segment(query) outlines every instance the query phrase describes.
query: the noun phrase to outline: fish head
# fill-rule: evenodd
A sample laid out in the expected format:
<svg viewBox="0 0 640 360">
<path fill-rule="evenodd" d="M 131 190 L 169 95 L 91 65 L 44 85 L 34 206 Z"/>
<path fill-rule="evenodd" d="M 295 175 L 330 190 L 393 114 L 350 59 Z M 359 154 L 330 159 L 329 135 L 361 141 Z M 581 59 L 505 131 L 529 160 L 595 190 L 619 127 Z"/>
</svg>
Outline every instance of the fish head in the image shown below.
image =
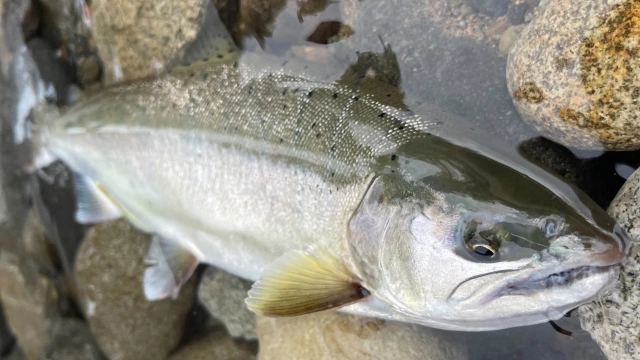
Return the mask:
<svg viewBox="0 0 640 360">
<path fill-rule="evenodd" d="M 488 185 L 494 189 L 494 197 L 488 197 L 486 192 L 474 193 L 472 185 L 468 190 L 454 186 L 438 188 L 438 178 L 409 179 L 397 174 L 378 176 L 372 183 L 364 199 L 350 221 L 350 252 L 358 275 L 377 303 L 382 305 L 383 317 L 451 330 L 482 331 L 536 324 L 558 319 L 569 311 L 593 298 L 617 279 L 619 263 L 628 251 L 627 239 L 622 229 L 597 206 L 583 207 L 527 176 L 498 176 L 491 178 Z M 513 188 L 512 180 L 534 194 L 525 201 L 514 195 L 517 191 L 505 196 L 504 188 Z M 458 166 L 457 173 L 468 179 L 473 174 L 462 166 Z"/>
</svg>

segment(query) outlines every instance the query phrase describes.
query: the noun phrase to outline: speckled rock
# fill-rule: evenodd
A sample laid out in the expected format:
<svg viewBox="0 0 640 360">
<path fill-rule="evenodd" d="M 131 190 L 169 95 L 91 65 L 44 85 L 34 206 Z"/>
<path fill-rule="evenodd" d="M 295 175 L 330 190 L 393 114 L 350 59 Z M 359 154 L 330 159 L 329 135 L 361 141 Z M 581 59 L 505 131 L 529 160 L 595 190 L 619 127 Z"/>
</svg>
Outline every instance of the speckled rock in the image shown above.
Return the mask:
<svg viewBox="0 0 640 360">
<path fill-rule="evenodd" d="M 169 357 L 167 360 L 208 360 L 212 359 L 227 360 L 252 360 L 256 359 L 255 350 L 257 344 L 239 341 L 232 338 L 223 331 L 217 331 L 187 344 Z"/>
<path fill-rule="evenodd" d="M 511 50 L 507 67 L 508 87 L 517 109 L 525 120 L 546 136 L 565 145 L 581 149 L 631 150 L 640 148 L 640 108 L 637 103 L 640 92 L 640 57 L 637 49 L 640 38 L 640 2 L 633 0 L 596 0 L 590 1 L 556 0 L 549 3 L 541 14 L 535 17 Z"/>
<path fill-rule="evenodd" d="M 57 319 L 50 324 L 51 333 L 53 334 L 53 338 L 41 356 L 37 360 L 101 360 L 105 359 L 96 344 L 86 323 L 78 319 L 68 318 Z"/>
<path fill-rule="evenodd" d="M 177 56 L 181 47 L 196 36 L 203 13 L 203 0 L 173 0 L 165 1 L 143 0 L 93 0 L 92 5 L 92 25 L 95 41 L 101 58 L 104 64 L 104 82 L 109 84 L 123 80 L 129 80 L 151 75 L 161 70 Z"/>
<path fill-rule="evenodd" d="M 636 170 L 634 174 L 629 178 L 609 207 L 608 212 L 622 226 L 633 241 L 630 254 L 627 259 L 623 261 L 620 277 L 614 288 L 605 292 L 591 303 L 581 306 L 578 311 L 582 328 L 590 332 L 592 337 L 601 347 L 606 356 L 611 360 L 631 360 L 640 358 L 640 193 L 640 171 Z"/>
<path fill-rule="evenodd" d="M 223 323 L 232 337 L 242 337 L 246 339 L 257 339 L 255 327 L 255 317 L 253 313 L 247 309 L 244 301 L 251 286 L 251 282 L 244 280 L 224 271 L 214 267 L 209 267 L 202 276 L 198 291 L 198 298 L 201 303 L 209 312 L 212 316 Z"/>
<path fill-rule="evenodd" d="M 143 260 L 146 254 L 149 243 L 149 237 L 139 232 L 124 220 L 95 225 L 88 233 L 78 252 L 75 263 L 76 279 L 84 313 L 99 346 L 109 358 L 122 360 L 161 359 L 176 347 L 182 336 L 186 317 L 194 299 L 196 277 L 186 283 L 176 300 L 168 299 L 150 302 L 145 299 L 142 289 L 142 282 L 145 265 Z"/>
<path fill-rule="evenodd" d="M 257 327 L 260 344 L 259 360 L 284 359 L 378 359 L 429 360 L 452 359 L 461 360 L 468 359 L 466 344 L 451 333 L 414 325 L 355 316 L 332 311 L 328 311 L 294 318 L 275 318 L 257 317 Z"/>
</svg>

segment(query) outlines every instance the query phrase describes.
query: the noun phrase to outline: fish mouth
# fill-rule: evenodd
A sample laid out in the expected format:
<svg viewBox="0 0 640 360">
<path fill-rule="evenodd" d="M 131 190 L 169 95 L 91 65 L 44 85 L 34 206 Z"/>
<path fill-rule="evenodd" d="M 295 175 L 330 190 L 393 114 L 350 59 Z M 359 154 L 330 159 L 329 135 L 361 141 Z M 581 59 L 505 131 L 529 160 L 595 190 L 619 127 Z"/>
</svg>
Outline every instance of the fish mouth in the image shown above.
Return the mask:
<svg viewBox="0 0 640 360">
<path fill-rule="evenodd" d="M 498 292 L 497 296 L 516 295 L 527 295 L 533 292 L 547 290 L 557 288 L 568 288 L 576 285 L 577 283 L 589 278 L 599 277 L 608 275 L 613 270 L 612 266 L 597 266 L 585 265 L 563 270 L 558 272 L 550 272 L 546 274 L 537 274 L 527 279 L 517 280 L 507 280 L 501 291 Z"/>
</svg>

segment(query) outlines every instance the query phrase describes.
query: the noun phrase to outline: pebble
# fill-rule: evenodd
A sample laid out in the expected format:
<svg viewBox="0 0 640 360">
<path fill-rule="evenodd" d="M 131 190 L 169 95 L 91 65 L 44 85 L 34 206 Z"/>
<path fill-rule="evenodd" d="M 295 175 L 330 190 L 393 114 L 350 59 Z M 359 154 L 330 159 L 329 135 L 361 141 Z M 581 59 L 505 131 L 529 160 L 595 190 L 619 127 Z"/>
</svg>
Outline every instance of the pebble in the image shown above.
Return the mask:
<svg viewBox="0 0 640 360">
<path fill-rule="evenodd" d="M 257 317 L 257 327 L 260 344 L 259 360 L 299 359 L 341 359 L 348 360 L 375 359 L 432 360 L 451 359 L 462 360 L 470 358 L 465 343 L 456 334 L 415 325 L 355 316 L 334 311 L 327 311 L 293 318 L 275 318 Z"/>
<path fill-rule="evenodd" d="M 592 302 L 580 307 L 578 311 L 582 328 L 591 333 L 592 338 L 598 343 L 609 360 L 631 360 L 640 358 L 640 224 L 640 171 L 636 170 L 634 174 L 629 178 L 609 207 L 608 212 L 627 233 L 632 241 L 630 255 L 622 262 L 620 277 L 614 288 L 606 291 Z"/>
<path fill-rule="evenodd" d="M 500 38 L 499 43 L 499 50 L 501 55 L 507 56 L 509 52 L 520 35 L 526 26 L 523 24 L 512 26 L 506 30 Z"/>
<path fill-rule="evenodd" d="M 169 299 L 148 302 L 143 293 L 142 281 L 145 267 L 144 260 L 149 243 L 149 236 L 141 233 L 124 220 L 97 224 L 88 233 L 78 252 L 75 263 L 75 273 L 82 309 L 99 346 L 110 359 L 128 360 L 151 359 L 163 359 L 177 346 L 183 334 L 185 320 L 194 300 L 196 276 L 192 277 L 182 288 L 177 300 Z"/>
<path fill-rule="evenodd" d="M 640 2 L 627 0 L 598 0 L 590 1 L 556 0 L 546 4 L 546 8 L 533 19 L 510 53 L 507 68 L 507 84 L 515 105 L 523 119 L 545 136 L 564 145 L 578 149 L 634 150 L 640 148 L 640 108 L 637 101 L 640 91 L 640 54 L 637 50 L 640 39 Z"/>
</svg>

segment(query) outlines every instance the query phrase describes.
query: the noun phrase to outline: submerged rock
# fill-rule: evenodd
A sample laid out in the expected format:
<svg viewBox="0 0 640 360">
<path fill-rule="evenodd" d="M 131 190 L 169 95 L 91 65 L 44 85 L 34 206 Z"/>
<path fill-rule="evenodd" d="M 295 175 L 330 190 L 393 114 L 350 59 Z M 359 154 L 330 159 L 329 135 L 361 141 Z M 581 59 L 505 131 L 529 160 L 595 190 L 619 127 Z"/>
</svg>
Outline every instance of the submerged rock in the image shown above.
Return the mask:
<svg viewBox="0 0 640 360">
<path fill-rule="evenodd" d="M 203 0 L 173 0 L 165 1 L 143 0 L 93 0 L 92 5 L 92 25 L 95 42 L 104 65 L 104 82 L 108 84 L 152 75 L 162 70 L 166 64 L 175 59 L 184 45 L 195 37 L 199 29 L 203 13 Z"/>
<path fill-rule="evenodd" d="M 476 10 L 484 14 L 495 17 L 501 16 L 507 13 L 510 2 L 510 0 L 465 0 L 469 5 Z"/>
<path fill-rule="evenodd" d="M 210 267 L 204 272 L 199 286 L 198 295 L 199 300 L 214 318 L 221 321 L 225 326 L 232 337 L 242 337 L 246 339 L 257 339 L 255 327 L 255 317 L 253 313 L 247 309 L 244 301 L 251 286 L 251 282 L 244 280 L 224 271 L 214 267 Z"/>
<path fill-rule="evenodd" d="M 452 359 L 461 360 L 468 359 L 466 344 L 452 333 L 415 325 L 355 316 L 334 311 L 327 311 L 293 318 L 275 318 L 257 317 L 257 328 L 260 344 L 259 360 L 282 359 L 378 359 L 429 360 Z"/>
<path fill-rule="evenodd" d="M 161 359 L 176 347 L 183 334 L 185 319 L 194 299 L 195 276 L 183 286 L 176 300 L 147 301 L 143 293 L 142 282 L 145 265 L 143 261 L 149 244 L 149 237 L 139 232 L 123 219 L 113 222 L 98 224 L 89 231 L 77 254 L 75 265 L 76 279 L 84 313 L 99 346 L 109 358 L 122 360 Z"/>
<path fill-rule="evenodd" d="M 223 331 L 217 331 L 187 344 L 169 357 L 167 360 L 207 360 L 211 359 L 230 360 L 252 360 L 256 358 L 253 343 L 248 343 L 233 339 Z"/>
<path fill-rule="evenodd" d="M 581 149 L 631 150 L 640 148 L 640 108 L 637 100 L 640 93 L 640 54 L 637 49 L 640 38 L 640 2 L 631 0 L 601 0 L 587 1 L 558 0 L 550 2 L 542 13 L 535 17 L 511 50 L 507 68 L 507 76 L 509 91 L 519 112 L 525 120 L 546 136 L 565 145 Z"/>
<path fill-rule="evenodd" d="M 629 236 L 633 240 L 629 257 L 622 262 L 620 277 L 614 288 L 603 293 L 594 301 L 580 307 L 578 311 L 582 328 L 590 332 L 592 337 L 600 346 L 609 360 L 631 360 L 640 358 L 640 192 L 640 170 L 636 170 L 634 174 L 629 178 L 609 207 L 608 212 L 625 230 Z"/>
</svg>

